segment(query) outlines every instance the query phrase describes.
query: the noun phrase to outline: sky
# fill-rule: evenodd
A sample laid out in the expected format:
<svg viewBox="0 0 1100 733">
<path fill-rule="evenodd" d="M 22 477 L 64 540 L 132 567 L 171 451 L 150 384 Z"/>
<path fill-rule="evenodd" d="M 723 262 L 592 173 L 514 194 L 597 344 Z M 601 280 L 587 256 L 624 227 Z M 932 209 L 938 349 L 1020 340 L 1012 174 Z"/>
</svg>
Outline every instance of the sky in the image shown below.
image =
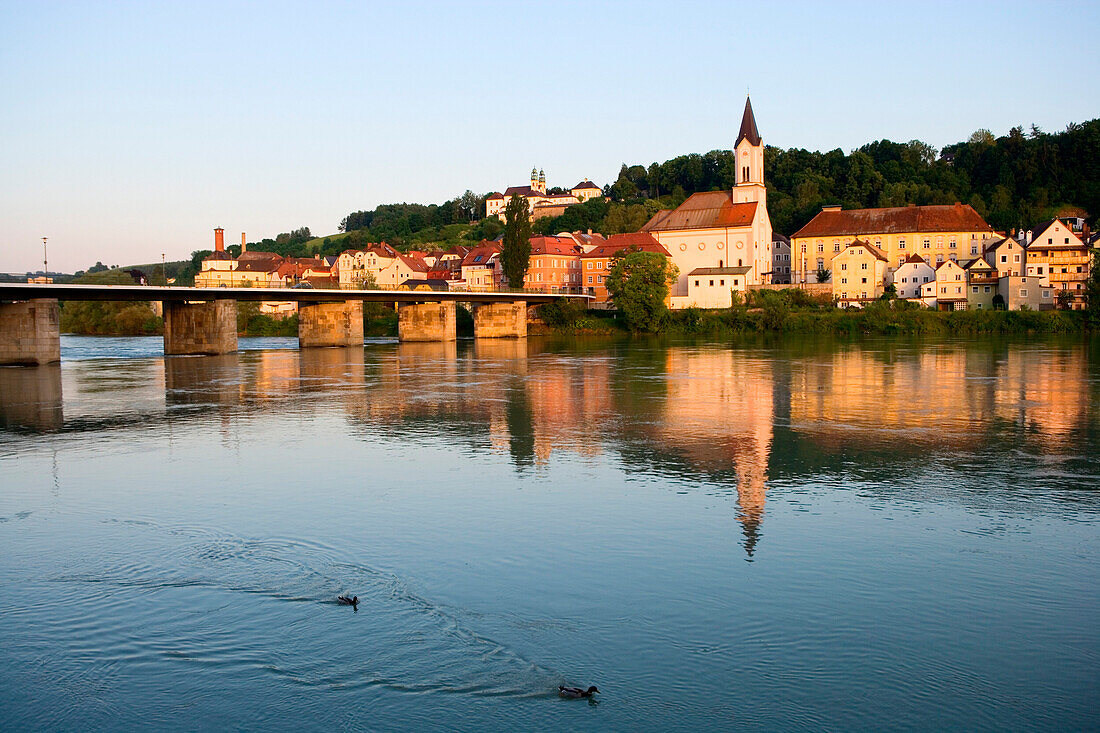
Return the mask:
<svg viewBox="0 0 1100 733">
<path fill-rule="evenodd" d="M 1036 124 L 1047 132 L 1100 116 L 1100 59 L 1089 36 L 1100 24 L 1098 2 L 812 2 L 501 2 L 77 2 L 0 2 L 0 273 L 41 269 L 43 236 L 49 237 L 49 269 L 70 272 L 96 263 L 127 265 L 188 258 L 193 250 L 212 248 L 214 227 L 225 227 L 227 242 L 254 241 L 307 225 L 315 235 L 334 233 L 346 213 L 392 202 L 439 203 L 470 189 L 480 194 L 526 183 L 532 164 L 545 170 L 549 187 L 612 182 L 621 164 L 648 164 L 684 154 L 733 147 L 748 91 L 764 143 L 784 148 L 851 150 L 873 140 L 923 140 L 938 148 L 964 139 L 981 127 L 1003 136 L 1012 126 Z"/>
</svg>

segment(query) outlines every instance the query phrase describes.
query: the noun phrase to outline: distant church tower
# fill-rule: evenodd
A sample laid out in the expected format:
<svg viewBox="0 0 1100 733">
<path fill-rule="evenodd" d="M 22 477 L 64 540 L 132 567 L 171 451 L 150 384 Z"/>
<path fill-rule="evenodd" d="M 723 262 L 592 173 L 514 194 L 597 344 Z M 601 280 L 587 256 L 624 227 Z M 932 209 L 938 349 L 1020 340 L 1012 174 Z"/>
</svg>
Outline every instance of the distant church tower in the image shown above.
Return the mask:
<svg viewBox="0 0 1100 733">
<path fill-rule="evenodd" d="M 546 183 L 546 179 L 544 171 L 540 169 L 537 190 L 546 195 L 547 190 Z"/>
<path fill-rule="evenodd" d="M 757 201 L 766 206 L 766 189 L 764 183 L 764 148 L 761 137 L 758 131 L 750 99 L 747 97 L 739 134 L 734 149 L 736 160 L 736 182 L 732 194 L 734 204 Z"/>
<path fill-rule="evenodd" d="M 530 176 L 530 188 L 533 190 L 537 190 L 538 182 L 538 171 L 536 167 L 533 167 Z"/>
</svg>

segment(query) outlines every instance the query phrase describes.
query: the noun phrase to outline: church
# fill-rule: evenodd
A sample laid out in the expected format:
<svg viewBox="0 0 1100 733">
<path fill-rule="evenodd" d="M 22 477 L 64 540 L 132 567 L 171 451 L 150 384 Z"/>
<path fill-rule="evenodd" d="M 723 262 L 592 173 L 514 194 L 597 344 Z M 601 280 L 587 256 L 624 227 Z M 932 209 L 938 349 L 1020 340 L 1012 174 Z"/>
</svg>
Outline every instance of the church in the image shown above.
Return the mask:
<svg viewBox="0 0 1100 733">
<path fill-rule="evenodd" d="M 740 129 L 735 145 L 736 167 L 735 185 L 730 190 L 694 193 L 674 210 L 658 212 L 640 231 L 649 233 L 670 252 L 680 274 L 671 289 L 670 307 L 675 308 L 698 307 L 729 307 L 732 303 L 731 290 L 744 291 L 748 286 L 764 284 L 770 279 L 772 268 L 772 226 L 768 215 L 764 179 L 764 146 L 756 124 L 751 102 L 747 97 Z"/>
</svg>

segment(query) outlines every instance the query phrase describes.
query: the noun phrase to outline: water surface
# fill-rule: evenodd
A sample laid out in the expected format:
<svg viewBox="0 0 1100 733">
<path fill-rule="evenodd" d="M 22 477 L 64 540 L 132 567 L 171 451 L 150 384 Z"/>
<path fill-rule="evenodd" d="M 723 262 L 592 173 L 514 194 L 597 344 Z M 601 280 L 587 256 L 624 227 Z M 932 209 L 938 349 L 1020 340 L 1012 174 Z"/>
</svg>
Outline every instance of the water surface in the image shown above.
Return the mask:
<svg viewBox="0 0 1100 733">
<path fill-rule="evenodd" d="M 360 349 L 294 349 L 294 339 L 241 339 L 242 353 L 219 357 L 162 357 L 159 339 L 63 338 L 61 366 L 0 369 L 0 719 L 15 729 L 301 728 L 610 730 L 872 728 L 1097 728 L 1100 693 L 1100 414 L 1100 352 L 1083 341 L 670 342 L 556 340 L 399 344 L 381 338 Z M 557 684 L 599 684 L 599 706 L 554 697 Z M 333 602 L 344 591 L 362 599 L 357 612 Z"/>
</svg>

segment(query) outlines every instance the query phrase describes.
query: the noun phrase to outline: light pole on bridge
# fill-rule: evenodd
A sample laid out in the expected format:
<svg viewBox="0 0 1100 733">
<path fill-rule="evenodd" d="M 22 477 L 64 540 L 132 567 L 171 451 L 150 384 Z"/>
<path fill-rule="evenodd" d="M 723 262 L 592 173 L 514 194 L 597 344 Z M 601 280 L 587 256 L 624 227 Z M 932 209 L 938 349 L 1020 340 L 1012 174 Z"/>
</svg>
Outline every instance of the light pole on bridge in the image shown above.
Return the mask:
<svg viewBox="0 0 1100 733">
<path fill-rule="evenodd" d="M 48 268 L 47 245 L 47 241 L 48 237 L 44 236 L 42 237 L 43 245 L 43 254 L 44 258 L 43 262 L 44 266 L 44 278 L 48 279 Z"/>
</svg>

